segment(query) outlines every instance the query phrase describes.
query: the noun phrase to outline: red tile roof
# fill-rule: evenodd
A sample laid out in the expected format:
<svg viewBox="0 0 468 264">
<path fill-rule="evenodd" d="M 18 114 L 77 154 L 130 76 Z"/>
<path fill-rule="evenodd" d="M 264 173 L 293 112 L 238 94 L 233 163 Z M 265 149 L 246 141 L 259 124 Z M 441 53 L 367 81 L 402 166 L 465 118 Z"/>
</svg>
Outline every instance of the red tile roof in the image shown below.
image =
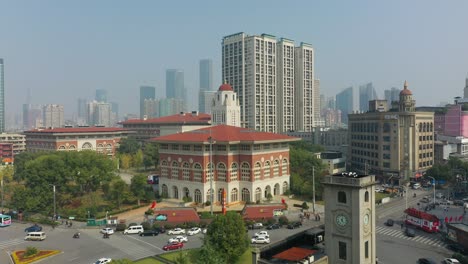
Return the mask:
<svg viewBox="0 0 468 264">
<path fill-rule="evenodd" d="M 195 209 L 196 208 L 155 208 L 154 211 L 154 215 L 157 216 L 157 215 L 162 214 L 167 215 L 167 222 L 170 223 L 177 223 L 194 222 L 199 223 L 200 219 Z"/>
<path fill-rule="evenodd" d="M 273 258 L 291 261 L 299 261 L 306 258 L 307 257 L 313 255 L 313 254 L 318 251 L 302 248 L 297 247 L 293 247 L 285 251 L 279 253 L 273 256 Z"/>
<path fill-rule="evenodd" d="M 120 122 L 120 124 L 145 124 L 149 123 L 154 124 L 210 124 L 211 119 L 211 115 L 203 113 L 197 113 L 199 114 L 191 113 L 183 113 L 185 114 L 180 114 L 162 117 L 156 118 L 146 119 L 132 119 L 125 121 Z"/>
<path fill-rule="evenodd" d="M 245 219 L 254 220 L 269 219 L 273 218 L 273 211 L 276 210 L 285 210 L 286 208 L 284 204 L 270 204 L 266 205 L 246 205 L 243 210 L 242 213 L 242 217 Z"/>
<path fill-rule="evenodd" d="M 153 138 L 152 140 L 158 142 L 204 142 L 209 143 L 209 137 L 211 136 L 214 141 L 225 142 L 239 142 L 246 141 L 250 142 L 257 141 L 296 141 L 301 139 L 293 137 L 267 132 L 262 132 L 240 127 L 224 125 L 218 125 L 216 126 L 190 131 Z"/>
<path fill-rule="evenodd" d="M 126 129 L 114 127 L 75 127 L 73 128 L 58 128 L 38 129 L 34 129 L 26 131 L 24 132 L 27 133 L 82 133 L 103 132 L 118 132 L 129 131 Z"/>
</svg>

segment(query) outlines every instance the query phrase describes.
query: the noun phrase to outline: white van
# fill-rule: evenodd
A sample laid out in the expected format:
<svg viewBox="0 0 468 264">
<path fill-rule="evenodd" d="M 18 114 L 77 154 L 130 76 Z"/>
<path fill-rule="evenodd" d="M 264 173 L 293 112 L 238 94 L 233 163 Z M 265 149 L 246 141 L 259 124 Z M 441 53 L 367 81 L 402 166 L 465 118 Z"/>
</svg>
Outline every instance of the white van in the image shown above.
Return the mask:
<svg viewBox="0 0 468 264">
<path fill-rule="evenodd" d="M 126 235 L 127 234 L 139 234 L 144 232 L 143 226 L 141 225 L 136 225 L 134 226 L 128 227 L 128 228 L 124 230 L 124 234 Z"/>
<path fill-rule="evenodd" d="M 43 232 L 29 232 L 24 239 L 26 240 L 37 241 L 42 241 L 46 239 L 46 234 Z"/>
<path fill-rule="evenodd" d="M 414 183 L 412 187 L 414 189 L 418 189 L 422 186 L 418 183 Z"/>
</svg>

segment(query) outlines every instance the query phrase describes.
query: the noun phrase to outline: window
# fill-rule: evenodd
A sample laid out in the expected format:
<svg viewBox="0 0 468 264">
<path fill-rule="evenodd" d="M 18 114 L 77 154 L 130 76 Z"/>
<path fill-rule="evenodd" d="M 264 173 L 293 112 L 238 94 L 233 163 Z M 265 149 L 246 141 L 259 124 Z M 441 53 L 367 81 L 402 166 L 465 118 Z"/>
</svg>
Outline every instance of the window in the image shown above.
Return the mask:
<svg viewBox="0 0 468 264">
<path fill-rule="evenodd" d="M 240 148 L 242 151 L 250 151 L 250 145 L 241 145 Z"/>
<path fill-rule="evenodd" d="M 207 181 L 211 181 L 212 177 L 214 173 L 214 167 L 212 163 L 209 163 L 207 166 L 206 171 L 206 175 L 207 175 L 206 179 Z"/>
<path fill-rule="evenodd" d="M 250 181 L 250 167 L 248 163 L 242 163 L 241 168 L 241 181 Z"/>
<path fill-rule="evenodd" d="M 344 203 L 348 202 L 346 200 L 346 193 L 342 191 L 339 191 L 338 194 L 338 202 L 340 203 Z"/>
<path fill-rule="evenodd" d="M 231 168 L 230 177 L 230 181 L 237 181 L 238 179 L 238 167 L 237 163 L 232 163 Z"/>
<path fill-rule="evenodd" d="M 194 145 L 194 151 L 202 151 L 202 146 L 200 145 Z"/>
<path fill-rule="evenodd" d="M 194 181 L 197 182 L 202 182 L 202 168 L 200 164 L 199 163 L 195 163 L 197 164 L 194 164 L 193 170 L 194 176 Z"/>
<path fill-rule="evenodd" d="M 184 168 L 182 170 L 183 180 L 188 181 L 190 180 L 190 167 L 189 163 L 185 162 L 184 162 L 182 167 Z"/>
<path fill-rule="evenodd" d="M 224 163 L 220 163 L 218 164 L 217 173 L 217 180 L 219 181 L 226 182 L 226 167 Z"/>
<path fill-rule="evenodd" d="M 282 176 L 283 176 L 287 175 L 288 167 L 288 161 L 285 159 L 283 159 L 282 166 Z"/>
<path fill-rule="evenodd" d="M 190 145 L 182 145 L 182 150 L 185 151 L 190 151 Z"/>
<path fill-rule="evenodd" d="M 279 161 L 277 160 L 274 161 L 273 172 L 273 177 L 277 177 L 281 176 L 279 174 Z"/>
<path fill-rule="evenodd" d="M 261 145 L 254 145 L 254 150 L 261 150 Z"/>
<path fill-rule="evenodd" d="M 346 244 L 345 242 L 339 241 L 339 259 L 344 260 L 346 260 L 347 259 Z"/>
<path fill-rule="evenodd" d="M 200 190 L 198 189 L 196 189 L 194 195 L 194 201 L 197 203 L 202 203 L 202 199 Z"/>
<path fill-rule="evenodd" d="M 231 194 L 231 198 L 230 202 L 233 202 L 238 201 L 238 192 L 237 188 L 233 188 L 235 189 L 232 189 Z"/>
<path fill-rule="evenodd" d="M 258 161 L 255 165 L 254 174 L 255 181 L 260 180 L 261 178 L 261 166 L 259 162 Z"/>
<path fill-rule="evenodd" d="M 237 151 L 238 149 L 238 145 L 230 145 L 230 150 L 233 151 Z"/>
<path fill-rule="evenodd" d="M 226 151 L 226 145 L 218 145 L 217 148 L 218 151 Z"/>
<path fill-rule="evenodd" d="M 171 146 L 171 150 L 179 150 L 179 145 L 175 144 L 172 144 Z"/>
<path fill-rule="evenodd" d="M 369 202 L 369 193 L 370 192 L 366 191 L 364 197 L 365 202 Z"/>
<path fill-rule="evenodd" d="M 167 177 L 165 178 L 169 177 L 168 172 L 168 163 L 164 160 L 162 161 L 161 162 L 161 177 Z"/>
<path fill-rule="evenodd" d="M 168 144 L 161 144 L 160 146 L 160 150 L 161 149 L 167 150 L 168 148 Z"/>
<path fill-rule="evenodd" d="M 264 178 L 270 178 L 270 162 L 268 161 L 266 161 L 264 167 Z"/>
<path fill-rule="evenodd" d="M 171 168 L 171 178 L 178 179 L 179 173 L 178 163 L 175 161 L 173 161 Z"/>
<path fill-rule="evenodd" d="M 250 202 L 250 192 L 247 188 L 243 188 L 242 191 L 242 201 L 249 202 Z"/>
<path fill-rule="evenodd" d="M 366 241 L 364 245 L 365 253 L 365 258 L 369 258 L 369 241 Z"/>
</svg>

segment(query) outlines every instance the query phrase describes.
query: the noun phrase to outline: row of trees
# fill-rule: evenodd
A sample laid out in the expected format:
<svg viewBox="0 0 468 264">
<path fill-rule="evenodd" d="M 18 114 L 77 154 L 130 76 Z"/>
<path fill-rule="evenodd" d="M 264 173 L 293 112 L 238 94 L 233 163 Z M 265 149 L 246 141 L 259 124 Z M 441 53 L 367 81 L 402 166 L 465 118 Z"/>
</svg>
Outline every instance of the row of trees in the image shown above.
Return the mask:
<svg viewBox="0 0 468 264">
<path fill-rule="evenodd" d="M 130 137 L 131 138 L 123 139 L 120 143 L 117 156 L 120 161 L 120 168 L 126 170 L 130 168 L 134 168 L 139 169 L 143 167 L 145 170 L 152 167 L 157 168 L 159 161 L 159 150 L 158 145 L 153 143 L 149 142 L 143 144 L 139 142 L 134 138 Z"/>
</svg>

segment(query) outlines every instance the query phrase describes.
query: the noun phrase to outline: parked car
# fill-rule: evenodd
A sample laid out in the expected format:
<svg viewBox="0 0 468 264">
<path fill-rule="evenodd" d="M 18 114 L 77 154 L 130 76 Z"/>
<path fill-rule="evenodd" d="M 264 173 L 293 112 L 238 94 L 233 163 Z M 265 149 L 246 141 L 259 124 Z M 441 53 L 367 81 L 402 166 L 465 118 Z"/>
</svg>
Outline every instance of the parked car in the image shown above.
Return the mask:
<svg viewBox="0 0 468 264">
<path fill-rule="evenodd" d="M 191 236 L 193 235 L 197 235 L 195 234 L 201 233 L 201 229 L 198 227 L 194 227 L 190 229 L 187 233 L 187 234 Z"/>
<path fill-rule="evenodd" d="M 113 260 L 110 258 L 102 258 L 98 259 L 95 263 L 94 261 L 94 264 L 104 264 L 109 263 Z"/>
<path fill-rule="evenodd" d="M 158 227 L 156 228 L 153 229 L 157 231 L 160 233 L 164 233 L 167 231 L 162 227 Z"/>
<path fill-rule="evenodd" d="M 178 249 L 183 248 L 184 244 L 179 242 L 175 242 L 173 243 L 172 243 L 165 245 L 162 249 L 166 251 Z"/>
<path fill-rule="evenodd" d="M 411 237 L 415 237 L 416 235 L 416 233 L 414 229 L 410 228 L 406 228 L 405 231 L 406 236 Z"/>
<path fill-rule="evenodd" d="M 293 222 L 288 225 L 288 229 L 294 229 L 298 228 L 302 226 L 302 223 L 300 222 Z"/>
<path fill-rule="evenodd" d="M 204 228 L 202 231 L 203 234 L 206 234 L 207 232 L 207 228 Z"/>
<path fill-rule="evenodd" d="M 429 203 L 430 202 L 429 198 L 428 198 L 425 197 L 421 199 L 420 202 L 423 203 Z"/>
<path fill-rule="evenodd" d="M 142 225 L 133 225 L 135 226 L 131 226 L 124 230 L 123 234 L 125 235 L 130 234 L 140 234 L 144 232 L 144 229 Z"/>
<path fill-rule="evenodd" d="M 261 229 L 263 228 L 263 224 L 261 223 L 254 223 L 254 224 L 249 226 L 249 229 Z"/>
<path fill-rule="evenodd" d="M 442 193 L 437 193 L 436 196 L 436 198 L 440 199 L 444 197 L 444 194 Z"/>
<path fill-rule="evenodd" d="M 464 201 L 462 200 L 454 200 L 453 203 L 454 205 L 459 206 L 463 206 L 464 205 Z"/>
<path fill-rule="evenodd" d="M 275 223 L 276 224 L 269 225 L 267 228 L 267 230 L 280 229 L 281 227 L 279 224 Z"/>
<path fill-rule="evenodd" d="M 414 183 L 412 186 L 413 189 L 417 189 L 421 188 L 421 184 L 417 183 Z"/>
<path fill-rule="evenodd" d="M 255 237 L 251 239 L 251 243 L 256 244 L 266 244 L 270 243 L 270 239 L 269 238 L 260 236 L 261 237 Z"/>
<path fill-rule="evenodd" d="M 465 254 L 465 250 L 464 247 L 459 244 L 456 243 L 452 243 L 447 245 L 447 248 L 457 253 Z"/>
<path fill-rule="evenodd" d="M 257 233 L 256 232 L 254 236 L 257 237 L 262 237 L 260 236 L 264 237 L 269 238 L 269 235 L 267 231 L 261 231 Z"/>
<path fill-rule="evenodd" d="M 160 233 L 156 230 L 147 230 L 139 234 L 139 236 L 156 236 Z"/>
<path fill-rule="evenodd" d="M 42 227 L 36 224 L 35 224 L 31 226 L 26 228 L 24 231 L 27 232 L 38 232 L 42 231 Z"/>
<path fill-rule="evenodd" d="M 188 238 L 185 236 L 180 235 L 173 238 L 170 238 L 168 242 L 171 243 L 175 242 L 179 242 L 183 243 L 184 242 L 188 242 Z"/>
<path fill-rule="evenodd" d="M 109 235 L 114 234 L 114 230 L 111 228 L 104 228 L 100 230 L 100 233 L 104 234 L 108 234 Z"/>
<path fill-rule="evenodd" d="M 184 234 L 186 233 L 185 229 L 180 228 L 176 228 L 171 230 L 170 230 L 166 233 L 169 235 L 177 235 Z"/>
<path fill-rule="evenodd" d="M 419 259 L 418 260 L 418 264 L 436 264 L 436 262 L 434 260 L 426 258 L 421 258 Z"/>
<path fill-rule="evenodd" d="M 385 225 L 390 226 L 390 227 L 394 225 L 394 221 L 391 219 L 387 219 L 387 222 L 386 220 Z"/>
<path fill-rule="evenodd" d="M 445 258 L 443 262 L 443 263 L 447 264 L 451 264 L 460 263 L 457 259 L 451 258 Z"/>
</svg>

